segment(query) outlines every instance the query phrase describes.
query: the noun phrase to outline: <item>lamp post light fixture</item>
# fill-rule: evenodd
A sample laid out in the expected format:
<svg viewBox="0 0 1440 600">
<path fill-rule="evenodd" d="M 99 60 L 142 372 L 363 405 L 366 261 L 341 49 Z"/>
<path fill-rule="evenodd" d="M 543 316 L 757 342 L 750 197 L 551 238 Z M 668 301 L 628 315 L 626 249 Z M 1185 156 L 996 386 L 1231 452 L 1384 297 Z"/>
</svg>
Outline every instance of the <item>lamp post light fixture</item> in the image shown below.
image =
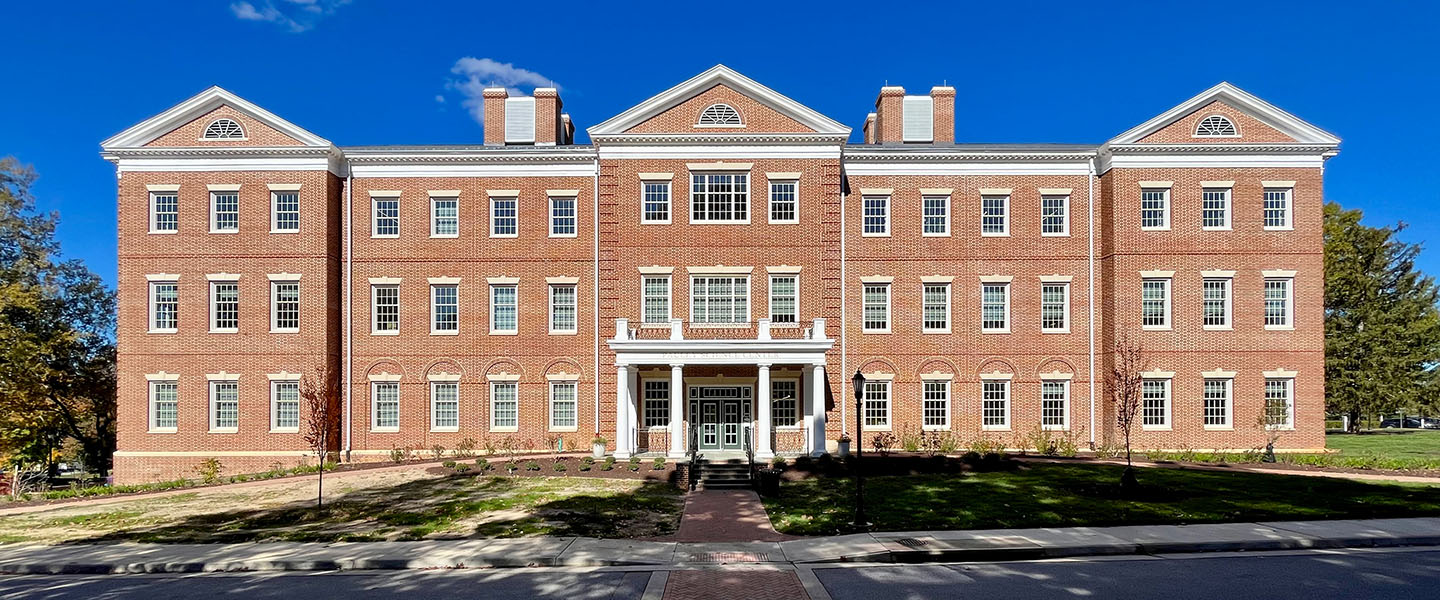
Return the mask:
<svg viewBox="0 0 1440 600">
<path fill-rule="evenodd" d="M 865 378 L 858 369 L 852 378 L 854 392 L 856 403 L 856 442 L 854 458 L 854 464 L 856 483 L 856 503 L 855 526 L 862 530 L 868 530 L 870 526 L 865 510 L 864 501 L 864 476 L 861 461 L 863 450 L 863 396 L 865 384 Z"/>
</svg>

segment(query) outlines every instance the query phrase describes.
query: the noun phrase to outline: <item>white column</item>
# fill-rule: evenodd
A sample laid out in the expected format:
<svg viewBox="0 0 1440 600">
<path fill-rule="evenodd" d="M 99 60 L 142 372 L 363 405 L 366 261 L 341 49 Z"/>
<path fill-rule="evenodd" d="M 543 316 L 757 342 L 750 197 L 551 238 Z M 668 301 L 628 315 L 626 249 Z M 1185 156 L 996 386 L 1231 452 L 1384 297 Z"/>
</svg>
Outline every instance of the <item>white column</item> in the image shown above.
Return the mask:
<svg viewBox="0 0 1440 600">
<path fill-rule="evenodd" d="M 640 396 L 639 391 L 638 366 L 631 365 L 627 368 L 628 380 L 627 388 L 629 395 L 626 411 L 628 423 L 629 445 L 632 454 L 638 451 L 637 437 L 638 425 L 637 420 L 640 404 L 637 400 Z"/>
<path fill-rule="evenodd" d="M 687 397 L 683 383 L 683 364 L 671 364 L 670 397 L 670 410 L 669 417 L 671 437 L 669 454 L 671 458 L 681 458 L 685 455 L 688 432 L 684 424 L 684 408 L 687 403 Z"/>
<path fill-rule="evenodd" d="M 812 392 L 814 385 L 814 365 L 804 365 L 802 369 L 802 378 L 800 388 L 797 392 L 797 409 L 800 411 L 804 434 L 803 446 L 805 453 L 813 453 L 814 449 L 812 444 L 813 438 L 811 432 L 814 426 L 814 413 L 811 400 Z"/>
<path fill-rule="evenodd" d="M 756 428 L 756 443 L 755 452 L 756 458 L 767 460 L 774 456 L 771 443 L 771 403 L 772 395 L 770 373 L 770 364 L 758 364 L 758 388 L 755 396 L 757 421 Z"/>
<path fill-rule="evenodd" d="M 629 384 L 628 367 L 621 365 L 617 365 L 615 403 L 616 401 L 615 438 L 615 457 L 623 459 L 630 457 L 632 450 L 630 444 L 628 407 L 630 394 L 628 388 Z"/>
<path fill-rule="evenodd" d="M 825 428 L 826 424 L 825 401 L 826 382 L 824 365 L 813 365 L 812 374 L 810 380 L 811 407 L 807 422 L 807 431 L 811 456 L 817 456 L 826 453 L 826 441 Z"/>
</svg>

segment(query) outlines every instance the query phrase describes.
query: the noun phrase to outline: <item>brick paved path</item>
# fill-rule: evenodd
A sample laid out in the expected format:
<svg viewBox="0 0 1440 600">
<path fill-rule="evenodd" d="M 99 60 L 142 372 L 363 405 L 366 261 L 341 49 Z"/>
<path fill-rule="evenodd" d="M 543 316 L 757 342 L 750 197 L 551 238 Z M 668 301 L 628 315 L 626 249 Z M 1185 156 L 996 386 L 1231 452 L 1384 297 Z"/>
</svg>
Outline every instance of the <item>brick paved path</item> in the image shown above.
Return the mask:
<svg viewBox="0 0 1440 600">
<path fill-rule="evenodd" d="M 664 600 L 810 600 L 794 571 L 760 571 L 756 570 L 736 571 L 701 570 L 697 571 L 671 571 L 666 582 Z"/>
<path fill-rule="evenodd" d="M 789 540 L 795 537 L 776 533 L 757 494 L 752 491 L 708 490 L 687 493 L 682 520 L 678 532 L 664 540 L 682 542 L 769 542 Z"/>
</svg>

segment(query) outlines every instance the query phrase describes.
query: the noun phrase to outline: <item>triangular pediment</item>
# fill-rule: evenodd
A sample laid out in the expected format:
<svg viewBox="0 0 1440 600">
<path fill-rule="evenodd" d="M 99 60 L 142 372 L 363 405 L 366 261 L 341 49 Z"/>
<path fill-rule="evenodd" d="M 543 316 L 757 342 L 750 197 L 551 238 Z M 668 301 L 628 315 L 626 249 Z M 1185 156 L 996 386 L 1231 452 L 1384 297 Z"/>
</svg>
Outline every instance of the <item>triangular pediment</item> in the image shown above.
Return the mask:
<svg viewBox="0 0 1440 600">
<path fill-rule="evenodd" d="M 1226 82 L 1222 82 L 1200 94 L 1110 140 L 1109 144 L 1188 143 L 1289 143 L 1335 145 L 1339 144 L 1339 138 L 1267 102 Z M 1217 115 L 1227 118 L 1236 128 L 1235 135 L 1223 137 L 1195 137 L 1196 126 L 1205 118 Z"/>
<path fill-rule="evenodd" d="M 331 145 L 329 141 L 293 124 L 238 96 L 219 87 L 214 86 L 155 116 L 125 130 L 101 143 L 102 149 L 137 148 L 149 146 L 169 146 L 192 147 L 202 145 L 285 146 L 312 146 L 327 147 Z M 236 121 L 245 132 L 240 138 L 216 140 L 203 139 L 204 128 L 219 117 Z"/>
<path fill-rule="evenodd" d="M 723 65 L 718 65 L 641 103 L 587 130 L 591 137 L 630 135 L 691 135 L 804 134 L 824 136 L 849 137 L 849 128 Z M 728 119 L 702 118 L 710 107 L 729 115 L 722 106 L 732 108 L 735 114 Z"/>
</svg>

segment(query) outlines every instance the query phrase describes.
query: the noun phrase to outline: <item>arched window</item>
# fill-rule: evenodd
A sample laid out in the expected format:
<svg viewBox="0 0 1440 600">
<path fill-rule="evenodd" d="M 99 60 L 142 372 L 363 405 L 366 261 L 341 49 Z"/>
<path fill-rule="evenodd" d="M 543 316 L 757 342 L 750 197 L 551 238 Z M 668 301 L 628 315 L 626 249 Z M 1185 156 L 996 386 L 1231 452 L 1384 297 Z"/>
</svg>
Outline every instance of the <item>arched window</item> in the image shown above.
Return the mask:
<svg viewBox="0 0 1440 600">
<path fill-rule="evenodd" d="M 727 104 L 722 103 L 719 103 L 708 106 L 701 114 L 697 124 L 700 126 L 740 126 L 742 123 L 740 116 L 736 110 Z"/>
<path fill-rule="evenodd" d="M 203 135 L 203 139 L 239 139 L 245 137 L 243 129 L 239 123 L 229 118 L 220 118 L 210 123 L 206 128 Z"/>
<path fill-rule="evenodd" d="M 1194 137 L 1237 137 L 1238 133 L 1237 129 L 1231 120 L 1224 116 L 1220 115 L 1212 115 L 1204 118 L 1197 126 Z"/>
</svg>

